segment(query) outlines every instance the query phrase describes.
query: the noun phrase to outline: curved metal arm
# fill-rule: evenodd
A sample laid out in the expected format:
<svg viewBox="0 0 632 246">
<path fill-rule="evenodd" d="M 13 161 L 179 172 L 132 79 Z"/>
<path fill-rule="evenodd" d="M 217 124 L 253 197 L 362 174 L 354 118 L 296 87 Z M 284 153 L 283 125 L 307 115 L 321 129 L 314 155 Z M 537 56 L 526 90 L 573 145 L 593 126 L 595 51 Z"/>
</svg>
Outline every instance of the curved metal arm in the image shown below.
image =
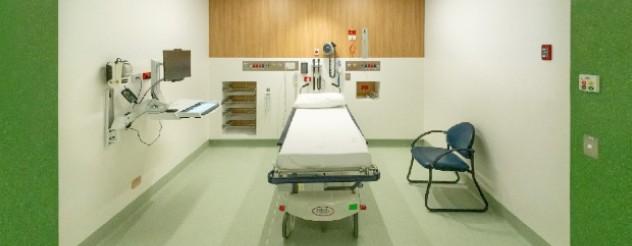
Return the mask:
<svg viewBox="0 0 632 246">
<path fill-rule="evenodd" d="M 424 137 L 431 134 L 436 133 L 442 133 L 447 134 L 447 132 L 442 130 L 433 130 L 426 132 L 417 137 L 411 144 L 411 148 L 415 148 L 414 147 L 418 141 L 422 139 Z"/>
<path fill-rule="evenodd" d="M 430 167 L 434 169 L 434 165 L 441 159 L 449 154 L 450 154 L 456 151 L 461 152 L 467 152 L 474 153 L 475 151 L 474 149 L 470 149 L 466 148 L 454 149 L 455 148 L 451 149 L 440 155 L 434 160 L 430 163 Z"/>
</svg>

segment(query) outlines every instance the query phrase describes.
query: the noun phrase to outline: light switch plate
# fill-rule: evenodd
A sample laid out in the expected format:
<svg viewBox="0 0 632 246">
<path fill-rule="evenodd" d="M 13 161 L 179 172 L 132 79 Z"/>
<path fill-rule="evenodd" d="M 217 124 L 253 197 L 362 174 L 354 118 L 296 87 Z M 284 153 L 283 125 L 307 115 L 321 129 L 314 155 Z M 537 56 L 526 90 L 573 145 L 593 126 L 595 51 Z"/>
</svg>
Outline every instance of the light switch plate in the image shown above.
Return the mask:
<svg viewBox="0 0 632 246">
<path fill-rule="evenodd" d="M 580 74 L 579 77 L 579 87 L 580 91 L 586 92 L 589 93 L 599 93 L 600 91 L 600 76 L 596 75 Z"/>
<path fill-rule="evenodd" d="M 584 135 L 583 140 L 583 150 L 585 155 L 595 159 L 599 159 L 599 139 L 589 135 Z"/>
</svg>

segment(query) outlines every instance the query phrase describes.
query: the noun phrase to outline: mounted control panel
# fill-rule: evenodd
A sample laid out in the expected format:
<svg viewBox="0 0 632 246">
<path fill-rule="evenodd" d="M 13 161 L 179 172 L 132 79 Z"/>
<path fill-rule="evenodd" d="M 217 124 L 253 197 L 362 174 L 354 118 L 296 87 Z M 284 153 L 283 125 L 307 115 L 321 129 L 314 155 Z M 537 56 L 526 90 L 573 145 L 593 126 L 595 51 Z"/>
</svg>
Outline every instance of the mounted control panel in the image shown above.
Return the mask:
<svg viewBox="0 0 632 246">
<path fill-rule="evenodd" d="M 379 61 L 347 61 L 346 64 L 346 71 L 380 71 L 381 69 L 381 62 Z"/>
<path fill-rule="evenodd" d="M 600 91 L 600 76 L 596 75 L 581 74 L 579 77 L 579 90 L 584 92 L 591 93 L 599 93 Z"/>
<path fill-rule="evenodd" d="M 243 71 L 298 71 L 299 67 L 298 61 L 244 61 L 242 67 Z"/>
</svg>

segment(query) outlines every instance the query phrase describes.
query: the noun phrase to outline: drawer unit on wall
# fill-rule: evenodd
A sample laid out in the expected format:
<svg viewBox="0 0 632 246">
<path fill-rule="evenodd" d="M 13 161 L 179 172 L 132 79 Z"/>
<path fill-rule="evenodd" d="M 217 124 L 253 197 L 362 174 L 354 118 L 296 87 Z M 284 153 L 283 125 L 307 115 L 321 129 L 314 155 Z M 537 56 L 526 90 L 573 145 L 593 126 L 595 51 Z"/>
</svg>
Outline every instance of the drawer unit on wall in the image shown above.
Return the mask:
<svg viewBox="0 0 632 246">
<path fill-rule="evenodd" d="M 223 107 L 223 124 L 222 126 L 224 135 L 236 134 L 257 135 L 257 82 L 224 82 L 222 90 L 223 92 L 223 99 L 222 103 Z"/>
<path fill-rule="evenodd" d="M 222 112 L 221 119 L 216 119 L 220 122 L 212 123 L 216 127 L 220 127 L 221 130 L 212 131 L 211 138 L 214 139 L 276 139 L 280 136 L 281 128 L 282 114 L 281 103 L 283 95 L 282 87 L 280 82 L 244 81 L 224 81 L 221 86 L 222 90 Z"/>
</svg>

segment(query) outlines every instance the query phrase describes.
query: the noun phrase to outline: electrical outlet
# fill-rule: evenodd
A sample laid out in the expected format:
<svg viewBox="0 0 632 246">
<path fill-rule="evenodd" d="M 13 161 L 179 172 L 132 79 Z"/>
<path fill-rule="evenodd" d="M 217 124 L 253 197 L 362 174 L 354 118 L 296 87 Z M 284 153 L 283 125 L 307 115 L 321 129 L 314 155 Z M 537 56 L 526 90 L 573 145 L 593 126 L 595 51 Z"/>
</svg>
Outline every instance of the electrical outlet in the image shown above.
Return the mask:
<svg viewBox="0 0 632 246">
<path fill-rule="evenodd" d="M 599 139 L 589 135 L 584 135 L 583 140 L 583 150 L 585 155 L 590 157 L 594 159 L 598 159 L 599 157 Z"/>
<path fill-rule="evenodd" d="M 142 182 L 142 177 L 140 176 L 138 176 L 132 180 L 131 183 L 131 188 L 134 189 L 135 189 L 140 186 Z"/>
<path fill-rule="evenodd" d="M 106 146 L 112 145 L 118 142 L 119 140 L 119 135 L 117 130 L 113 129 L 107 129 L 106 134 Z"/>
<path fill-rule="evenodd" d="M 346 81 L 350 81 L 351 79 L 351 73 L 345 73 L 345 79 Z"/>
</svg>

